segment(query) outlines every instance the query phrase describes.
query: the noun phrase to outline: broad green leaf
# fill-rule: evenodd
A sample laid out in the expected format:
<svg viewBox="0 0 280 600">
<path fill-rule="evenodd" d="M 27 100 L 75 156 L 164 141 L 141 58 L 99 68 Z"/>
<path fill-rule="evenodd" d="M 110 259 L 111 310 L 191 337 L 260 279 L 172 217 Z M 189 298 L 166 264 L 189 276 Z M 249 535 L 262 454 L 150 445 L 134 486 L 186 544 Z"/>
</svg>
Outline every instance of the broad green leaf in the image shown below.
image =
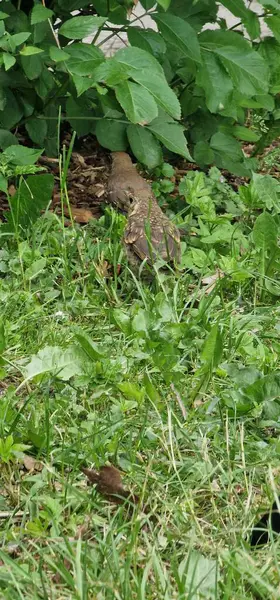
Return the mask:
<svg viewBox="0 0 280 600">
<path fill-rule="evenodd" d="M 98 360 L 104 356 L 104 354 L 99 345 L 94 342 L 87 333 L 82 330 L 77 330 L 75 333 L 75 337 L 81 347 L 87 356 L 89 360 L 94 361 Z"/>
<path fill-rule="evenodd" d="M 79 76 L 80 75 L 74 75 L 73 74 L 72 79 L 76 88 L 77 93 L 77 97 L 80 97 L 85 91 L 94 86 L 94 85 L 91 78 Z"/>
<path fill-rule="evenodd" d="M 2 56 L 6 72 L 7 71 L 16 63 L 16 58 L 11 54 L 7 53 L 3 53 L 3 55 Z"/>
<path fill-rule="evenodd" d="M 274 209 L 278 214 L 280 211 L 280 186 L 279 181 L 274 178 L 269 174 L 265 175 L 254 173 L 251 183 L 253 194 L 256 193 L 261 203 L 261 206 L 265 206 L 268 210 Z"/>
<path fill-rule="evenodd" d="M 45 119 L 39 119 L 35 117 L 26 121 L 25 127 L 29 136 L 34 143 L 40 146 L 41 145 L 42 146 L 46 137 L 47 133 L 47 123 Z"/>
<path fill-rule="evenodd" d="M 210 146 L 208 142 L 202 140 L 196 144 L 194 148 L 194 160 L 198 163 L 196 164 L 204 166 L 208 164 L 212 164 L 214 161 L 214 153 Z"/>
<path fill-rule="evenodd" d="M 65 349 L 55 346 L 47 346 L 39 351 L 36 355 L 33 355 L 30 361 L 23 370 L 24 375 L 26 380 L 30 380 L 36 378 L 36 380 L 41 379 L 43 375 L 50 373 L 63 380 L 68 380 L 75 375 L 82 375 L 85 371 L 86 364 L 84 352 L 77 347 L 73 345 Z"/>
<path fill-rule="evenodd" d="M 90 16 L 77 16 L 70 19 L 63 23 L 59 30 L 59 34 L 67 38 L 72 39 L 82 39 L 90 35 L 96 31 L 103 26 L 107 19 L 106 17 Z"/>
<path fill-rule="evenodd" d="M 42 210 L 46 209 L 52 197 L 54 182 L 54 177 L 50 174 L 41 174 L 26 177 L 26 184 L 23 180 L 16 193 L 10 200 L 11 209 L 16 216 L 17 222 L 24 230 L 29 227 L 40 217 Z M 12 230 L 14 230 L 14 223 L 10 213 L 7 213 L 6 217 Z"/>
<path fill-rule="evenodd" d="M 132 123 L 139 124 L 146 124 L 151 122 L 157 117 L 158 113 L 157 105 L 152 95 L 146 90 L 136 83 L 125 81 L 117 86 L 115 90 L 116 97 L 123 109 L 127 117 Z"/>
<path fill-rule="evenodd" d="M 227 72 L 217 57 L 211 52 L 202 51 L 202 58 L 203 60 L 202 64 L 198 69 L 196 80 L 197 85 L 204 89 L 205 93 L 206 104 L 211 113 L 215 113 L 223 109 L 226 102 L 233 88 L 232 82 Z"/>
<path fill-rule="evenodd" d="M 100 145 L 112 151 L 126 151 L 128 144 L 126 133 L 127 126 L 125 123 L 112 119 L 104 119 L 99 120 L 96 125 L 95 134 Z"/>
<path fill-rule="evenodd" d="M 31 80 L 37 79 L 40 75 L 43 69 L 44 65 L 41 55 L 35 54 L 36 55 L 26 56 L 21 55 L 21 62 L 22 66 L 27 78 Z"/>
<path fill-rule="evenodd" d="M 19 145 L 11 145 L 2 153 L 8 162 L 14 165 L 22 166 L 27 165 L 33 165 L 37 161 L 41 154 L 42 154 L 43 150 L 37 150 L 23 146 Z"/>
<path fill-rule="evenodd" d="M 258 216 L 255 222 L 253 230 L 253 239 L 255 244 L 257 248 L 264 251 L 267 250 L 272 250 L 277 244 L 277 240 L 278 228 L 274 218 L 268 213 L 265 212 Z"/>
<path fill-rule="evenodd" d="M 35 90 L 39 97 L 45 100 L 53 89 L 55 85 L 55 80 L 53 75 L 51 71 L 47 69 L 43 69 L 42 72 L 38 78 L 35 83 Z"/>
<path fill-rule="evenodd" d="M 280 2 L 277 0 L 259 0 L 260 4 L 266 7 L 266 6 L 271 7 L 275 9 L 279 12 L 280 10 Z"/>
<path fill-rule="evenodd" d="M 69 60 L 70 56 L 69 53 L 68 53 L 61 49 L 56 46 L 51 46 L 49 52 L 50 58 L 55 62 L 59 62 Z"/>
<path fill-rule="evenodd" d="M 262 377 L 257 379 L 254 383 L 242 389 L 242 393 L 258 404 L 269 401 L 279 400 L 280 392 L 280 375 L 279 371 L 274 372 L 276 373 L 271 373 Z"/>
<path fill-rule="evenodd" d="M 0 20 L 7 19 L 5 18 L 9 17 L 9 14 L 2 11 L 0 11 Z"/>
<path fill-rule="evenodd" d="M 34 24 L 40 23 L 49 19 L 54 15 L 53 11 L 38 3 L 39 4 L 35 4 L 31 12 L 31 25 L 36 25 Z"/>
<path fill-rule="evenodd" d="M 171 2 L 171 0 L 157 0 L 157 2 L 166 12 L 169 7 Z"/>
<path fill-rule="evenodd" d="M 242 95 L 248 96 L 266 92 L 268 89 L 268 70 L 265 62 L 261 55 L 253 50 L 247 40 L 238 34 L 231 31 L 215 30 L 206 30 L 200 36 L 201 47 L 213 52 L 220 57 L 221 61 L 231 77 L 234 84 Z"/>
<path fill-rule="evenodd" d="M 132 74 L 132 78 L 153 96 L 156 102 L 165 112 L 171 116 L 176 119 L 180 119 L 181 115 L 181 109 L 180 104 L 176 95 L 172 89 L 168 85 L 166 81 L 163 77 L 156 74 L 151 74 L 144 71 L 138 71 Z"/>
<path fill-rule="evenodd" d="M 129 27 L 127 32 L 128 38 L 130 45 L 136 47 L 140 48 L 158 58 L 165 54 L 166 50 L 166 45 L 164 40 L 161 34 L 151 29 L 144 29 L 140 27 Z"/>
<path fill-rule="evenodd" d="M 220 578 L 218 559 L 210 559 L 205 557 L 196 550 L 192 550 L 190 554 L 188 553 L 179 566 L 179 572 L 184 573 L 184 586 L 186 597 L 193 598 L 193 600 L 207 599 L 208 600 L 216 600 L 217 596 L 217 590 L 219 586 L 218 581 Z"/>
<path fill-rule="evenodd" d="M 233 129 L 233 134 L 235 137 L 244 141 L 252 142 L 256 142 L 260 139 L 260 135 L 255 132 L 247 127 L 239 125 L 235 125 Z"/>
<path fill-rule="evenodd" d="M 174 122 L 172 123 L 165 121 L 160 117 L 148 125 L 148 128 L 159 140 L 164 146 L 173 152 L 180 155 L 184 157 L 189 161 L 193 161 L 190 154 L 187 146 L 187 142 L 186 138 L 184 134 L 184 128 L 180 125 Z"/>
<path fill-rule="evenodd" d="M 203 349 L 201 355 L 201 359 L 207 363 L 211 363 L 213 367 L 218 366 L 222 356 L 223 348 L 222 341 L 222 337 L 219 325 L 217 324 L 212 326 L 210 333 L 209 333 L 203 346 Z"/>
<path fill-rule="evenodd" d="M 93 130 L 95 121 L 92 119 L 93 115 L 93 112 L 86 99 L 86 98 L 81 97 L 75 100 L 72 96 L 67 98 L 66 105 L 66 115 L 68 120 L 72 127 L 76 132 L 78 136 L 86 135 Z"/>
<path fill-rule="evenodd" d="M 164 38 L 171 46 L 180 51 L 181 55 L 194 61 L 200 63 L 201 60 L 200 49 L 197 36 L 195 30 L 185 21 L 179 17 L 168 13 L 168 14 L 157 13 L 152 16 Z"/>
<path fill-rule="evenodd" d="M 92 75 L 95 68 L 102 63 L 105 59 L 104 55 L 100 49 L 92 45 L 88 44 L 78 43 L 73 44 L 65 47 L 65 52 L 70 55 L 70 59 L 67 63 L 67 67 L 70 72 L 79 75 Z"/>
<path fill-rule="evenodd" d="M 0 175 L 0 190 L 6 194 L 8 194 L 8 179 L 1 174 Z"/>
<path fill-rule="evenodd" d="M 235 231 L 234 227 L 229 223 L 223 223 L 216 226 L 210 235 L 206 235 L 201 238 L 201 242 L 205 244 L 210 244 L 229 243 L 233 238 Z"/>
<path fill-rule="evenodd" d="M 25 275 L 26 279 L 30 280 L 30 281 L 34 279 L 45 269 L 47 262 L 45 257 L 43 257 L 33 262 L 25 271 Z"/>
<path fill-rule="evenodd" d="M 121 331 L 126 335 L 130 335 L 131 333 L 131 316 L 121 309 L 117 308 L 115 308 L 112 313 L 114 321 Z"/>
<path fill-rule="evenodd" d="M 0 127 L 4 129 L 10 129 L 17 125 L 23 115 L 23 111 L 17 100 L 15 96 L 10 89 L 6 88 L 5 91 L 6 102 L 4 106 L 4 110 L 0 111 Z"/>
<path fill-rule="evenodd" d="M 34 46 L 29 45 L 31 46 L 25 46 L 21 51 L 20 49 L 20 54 L 23 56 L 30 56 L 42 53 L 43 51 L 42 49 Z"/>
<path fill-rule="evenodd" d="M 138 403 L 136 404 L 141 404 L 143 401 L 145 397 L 145 390 L 142 388 L 141 390 L 137 384 L 129 382 L 118 383 L 117 386 L 118 388 L 122 393 L 128 400 L 134 400 Z"/>
<path fill-rule="evenodd" d="M 117 51 L 114 56 L 114 61 L 116 61 L 124 67 L 128 75 L 132 76 L 137 71 L 141 71 L 145 70 L 148 74 L 155 73 L 165 78 L 163 70 L 159 62 L 150 54 L 144 50 L 136 47 L 127 47 Z"/>
<path fill-rule="evenodd" d="M 139 125 L 129 125 L 127 129 L 127 135 L 130 146 L 134 154 L 138 161 L 145 165 L 150 169 L 152 169 L 159 165 L 162 161 L 162 153 L 160 145 L 158 141 L 148 129 Z"/>
<path fill-rule="evenodd" d="M 264 20 L 274 35 L 275 39 L 279 42 L 280 42 L 280 16 L 267 16 L 269 17 L 265 17 Z M 279 11 L 280 9 L 280 3 L 279 5 Z"/>
<path fill-rule="evenodd" d="M 236 139 L 230 135 L 221 132 L 217 132 L 211 137 L 210 144 L 211 148 L 216 152 L 223 155 L 229 155 L 232 160 L 237 162 L 243 159 L 243 153 L 240 145 Z"/>
<path fill-rule="evenodd" d="M 10 36 L 10 37 L 8 41 L 11 47 L 10 49 L 12 50 L 23 43 L 30 37 L 31 33 L 29 32 L 21 32 Z"/>
<path fill-rule="evenodd" d="M 103 82 L 110 86 L 114 87 L 120 83 L 127 80 L 129 78 L 129 74 L 126 68 L 123 64 L 117 62 L 113 56 L 113 58 L 109 58 L 93 70 L 92 77 L 93 82 Z"/>
<path fill-rule="evenodd" d="M 243 0 L 223 0 L 223 4 L 232 14 L 241 19 L 247 30 L 251 38 L 254 39 L 260 35 L 260 25 L 259 18 L 257 14 L 246 7 Z"/>
</svg>

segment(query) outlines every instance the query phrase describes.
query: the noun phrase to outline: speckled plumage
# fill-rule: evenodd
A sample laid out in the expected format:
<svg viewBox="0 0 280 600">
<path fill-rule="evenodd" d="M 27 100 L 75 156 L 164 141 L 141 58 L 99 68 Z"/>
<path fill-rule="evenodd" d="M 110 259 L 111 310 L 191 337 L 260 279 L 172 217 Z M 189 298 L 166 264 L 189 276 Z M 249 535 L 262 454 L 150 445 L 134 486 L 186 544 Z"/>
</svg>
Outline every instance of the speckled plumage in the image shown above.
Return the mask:
<svg viewBox="0 0 280 600">
<path fill-rule="evenodd" d="M 159 207 L 149 184 L 139 175 L 130 158 L 125 152 L 112 153 L 113 163 L 108 186 L 108 196 L 111 202 L 121 210 L 127 214 L 127 225 L 124 236 L 124 241 L 127 252 L 128 259 L 131 265 L 138 268 L 144 260 L 151 266 L 159 257 L 167 262 L 180 262 L 180 235 L 177 229 Z"/>
</svg>

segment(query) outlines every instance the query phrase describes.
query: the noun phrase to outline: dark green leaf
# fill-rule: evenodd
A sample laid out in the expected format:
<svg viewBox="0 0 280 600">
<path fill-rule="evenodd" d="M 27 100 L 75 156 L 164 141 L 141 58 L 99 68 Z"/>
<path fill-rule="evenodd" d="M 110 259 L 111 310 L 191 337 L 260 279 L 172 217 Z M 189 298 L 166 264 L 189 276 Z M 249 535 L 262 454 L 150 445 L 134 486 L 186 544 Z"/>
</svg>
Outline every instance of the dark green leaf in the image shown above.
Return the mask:
<svg viewBox="0 0 280 600">
<path fill-rule="evenodd" d="M 9 147 L 9 146 L 18 144 L 18 141 L 15 135 L 14 135 L 9 131 L 4 129 L 0 129 L 0 147 L 3 151 L 4 150 Z"/>
<path fill-rule="evenodd" d="M 150 169 L 152 169 L 159 165 L 162 161 L 162 153 L 160 145 L 158 141 L 148 129 L 139 125 L 129 125 L 127 129 L 127 135 L 130 146 L 132 150 L 138 161 L 145 165 Z"/>
<path fill-rule="evenodd" d="M 15 96 L 11 90 L 7 89 L 5 91 L 7 103 L 5 105 L 4 110 L 0 111 L 0 127 L 6 129 L 10 129 L 18 124 L 23 115 L 23 112 L 17 101 Z"/>
<path fill-rule="evenodd" d="M 35 4 L 31 12 L 31 25 L 36 25 L 34 24 L 40 23 L 49 19 L 54 15 L 53 11 L 47 8 L 41 4 Z"/>
<path fill-rule="evenodd" d="M 239 125 L 236 125 L 233 129 L 233 135 L 237 138 L 243 140 L 243 141 L 254 142 L 258 141 L 260 139 L 260 135 L 255 132 L 247 127 Z"/>
<path fill-rule="evenodd" d="M 243 159 L 243 153 L 240 145 L 236 139 L 230 135 L 221 132 L 217 132 L 211 137 L 210 144 L 211 148 L 216 152 L 226 155 L 230 156 L 231 160 L 238 162 Z"/>
<path fill-rule="evenodd" d="M 82 97 L 76 100 L 69 96 L 66 103 L 66 115 L 69 122 L 73 128 L 79 136 L 86 135 L 92 131 L 94 126 L 94 122 L 92 118 L 93 112 L 85 100 L 85 102 Z"/>
<path fill-rule="evenodd" d="M 106 119 L 104 118 L 97 122 L 95 133 L 98 141 L 100 145 L 112 151 L 126 151 L 128 144 L 126 133 L 127 125 L 119 121 L 111 119 Z"/>
<path fill-rule="evenodd" d="M 186 158 L 187 160 L 192 161 L 192 159 L 187 146 L 187 141 L 184 134 L 184 128 L 180 125 L 174 122 L 174 123 L 167 122 L 160 117 L 151 123 L 150 123 L 148 127 L 164 146 L 173 152 L 182 156 Z"/>
<path fill-rule="evenodd" d="M 4 351 L 6 347 L 5 331 L 4 324 L 1 318 L 0 325 L 0 353 L 1 355 Z"/>
<path fill-rule="evenodd" d="M 202 51 L 203 64 L 199 67 L 196 80 L 197 85 L 201 87 L 205 90 L 206 104 L 209 110 L 214 113 L 222 110 L 230 94 L 233 89 L 233 85 L 231 80 L 225 69 L 217 57 L 211 52 Z"/>
<path fill-rule="evenodd" d="M 144 71 L 136 71 L 132 76 L 134 80 L 138 83 L 153 96 L 157 104 L 167 113 L 176 119 L 180 119 L 181 115 L 181 109 L 180 104 L 177 97 L 173 91 L 168 85 L 166 81 L 163 77 L 156 74 L 150 74 Z"/>
<path fill-rule="evenodd" d="M 68 53 L 61 49 L 55 46 L 51 46 L 49 52 L 50 58 L 55 62 L 59 62 L 69 60 L 70 56 L 69 53 Z"/>
<path fill-rule="evenodd" d="M 71 73 L 79 75 L 92 75 L 94 69 L 100 65 L 105 59 L 104 55 L 100 49 L 90 44 L 75 43 L 65 48 L 65 52 L 70 56 L 70 60 L 67 61 L 67 67 Z"/>
<path fill-rule="evenodd" d="M 257 93 L 265 93 L 268 89 L 268 70 L 265 62 L 259 53 L 255 52 L 245 38 L 231 31 L 213 30 L 207 30 L 202 33 L 200 37 L 202 46 L 218 55 L 227 71 L 231 77 L 234 84 L 243 95 L 251 96 Z"/>
<path fill-rule="evenodd" d="M 264 19 L 266 23 L 274 35 L 276 40 L 279 42 L 280 42 L 280 16 L 269 16 Z M 279 11 L 280 9 L 280 3 L 279 5 Z"/>
<path fill-rule="evenodd" d="M 195 30 L 184 20 L 174 15 L 158 13 L 152 16 L 164 38 L 167 42 L 177 50 L 179 50 L 182 56 L 189 58 L 194 61 L 200 63 L 201 59 L 200 52 L 200 48 Z"/>
<path fill-rule="evenodd" d="M 41 73 L 43 69 L 44 64 L 41 55 L 36 54 L 38 55 L 28 56 L 21 56 L 21 63 L 26 76 L 29 80 L 33 80 L 38 78 Z"/>
<path fill-rule="evenodd" d="M 15 195 L 10 199 L 11 211 L 13 212 L 16 223 L 24 229 L 28 228 L 38 219 L 41 214 L 41 211 L 46 209 L 52 197 L 54 182 L 54 176 L 49 174 L 27 176 L 26 182 L 22 182 Z M 12 230 L 14 229 L 14 221 L 10 213 L 7 213 L 8 222 Z M 36 198 L 36 202 L 34 202 L 34 198 Z"/>
<path fill-rule="evenodd" d="M 157 58 L 161 57 L 166 51 L 166 45 L 162 36 L 157 32 L 151 29 L 144 29 L 140 27 L 129 27 L 127 33 L 129 42 L 132 46 L 140 48 L 151 54 Z"/>
<path fill-rule="evenodd" d="M 32 141 L 39 146 L 43 146 L 45 138 L 47 134 L 47 123 L 45 119 L 32 118 L 27 121 L 25 126 L 28 134 Z"/>
<path fill-rule="evenodd" d="M 209 144 L 206 142 L 202 140 L 195 145 L 194 150 L 194 159 L 197 164 L 203 166 L 211 164 L 214 162 L 214 153 Z"/>
<path fill-rule="evenodd" d="M 16 63 L 16 61 L 15 57 L 11 54 L 7 53 L 3 53 L 3 55 L 2 56 L 6 72 L 7 71 Z"/>
<path fill-rule="evenodd" d="M 133 47 L 128 47 L 117 51 L 114 57 L 114 61 L 116 61 L 120 64 L 125 68 L 127 74 L 133 77 L 134 71 L 141 71 L 145 70 L 148 74 L 155 73 L 164 77 L 164 73 L 162 68 L 159 62 L 149 53 L 139 48 Z"/>
<path fill-rule="evenodd" d="M 63 23 L 59 30 L 59 34 L 67 38 L 72 39 L 82 39 L 94 33 L 98 29 L 103 26 L 107 19 L 102 17 L 92 16 L 77 16 L 70 19 Z"/>
<path fill-rule="evenodd" d="M 146 90 L 136 83 L 125 81 L 117 86 L 115 90 L 116 97 L 123 109 L 127 117 L 132 123 L 139 124 L 146 124 L 151 122 L 157 117 L 158 113 L 157 105 L 152 95 Z"/>
</svg>

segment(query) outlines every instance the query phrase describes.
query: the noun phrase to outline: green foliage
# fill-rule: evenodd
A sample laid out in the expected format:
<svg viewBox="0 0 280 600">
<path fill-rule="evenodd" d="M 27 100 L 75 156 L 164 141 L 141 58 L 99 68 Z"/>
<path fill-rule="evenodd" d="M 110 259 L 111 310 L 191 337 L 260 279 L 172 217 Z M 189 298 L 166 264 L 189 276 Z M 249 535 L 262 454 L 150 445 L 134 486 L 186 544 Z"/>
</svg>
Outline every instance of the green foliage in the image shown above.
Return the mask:
<svg viewBox="0 0 280 600">
<path fill-rule="evenodd" d="M 144 9 L 149 12 L 159 31 L 137 27 L 137 18 L 130 24 L 126 14 L 134 5 L 130 0 L 96 0 L 93 5 L 84 0 L 81 5 L 75 1 L 57 0 L 46 6 L 31 1 L 18 5 L 10 0 L 6 0 L 0 27 L 0 138 L 7 147 L 8 133 L 23 125 L 34 144 L 45 149 L 48 154 L 55 155 L 57 150 L 53 128 L 58 125 L 60 113 L 80 135 L 95 134 L 102 145 L 111 150 L 125 150 L 130 146 L 136 158 L 149 168 L 153 168 L 163 160 L 161 146 L 190 160 L 194 159 L 201 166 L 215 164 L 238 175 L 250 176 L 256 165 L 244 156 L 239 140 L 256 143 L 260 149 L 278 132 L 279 101 L 277 95 L 280 89 L 279 69 L 280 45 L 278 38 L 279 7 L 277 3 L 265 3 L 263 9 L 266 22 L 275 34 L 275 39 L 265 38 L 259 41 L 260 19 L 243 1 L 233 2 L 226 0 L 222 3 L 246 28 L 248 39 L 239 32 L 226 30 L 223 20 L 217 18 L 217 1 L 193 0 L 187 4 L 174 0 L 161 0 L 156 3 L 144 2 Z M 108 32 L 107 40 L 116 35 L 114 23 L 127 33 L 130 46 L 117 51 L 113 58 L 106 59 L 99 38 L 100 31 Z M 249 108 L 255 108 L 257 118 L 263 122 L 263 131 L 257 132 L 254 124 L 246 121 Z M 218 30 L 202 30 L 209 21 L 218 23 Z M 83 42 L 88 35 L 94 37 L 91 44 Z"/>
<path fill-rule="evenodd" d="M 14 234 L 3 238 L 0 253 L 1 288 L 0 363 L 0 467 L 1 548 L 1 591 L 4 598 L 40 598 L 43 585 L 45 597 L 65 597 L 152 598 L 195 597 L 203 599 L 277 597 L 279 586 L 279 545 L 277 541 L 252 556 L 246 542 L 261 498 L 267 508 L 279 484 L 280 377 L 279 372 L 279 230 L 280 184 L 270 176 L 255 175 L 249 184 L 234 192 L 215 166 L 207 173 L 189 172 L 171 192 L 175 172 L 171 164 L 165 162 L 154 170 L 160 201 L 177 223 L 189 232 L 182 240 L 183 258 L 177 273 L 154 273 L 154 280 L 149 286 L 131 276 L 121 245 L 125 218 L 107 207 L 103 217 L 81 228 L 76 223 L 66 228 L 56 214 L 46 211 L 28 226 L 32 215 L 29 204 L 23 204 L 19 225 Z M 96 489 L 87 487 L 81 467 L 92 465 L 96 470 L 103 464 L 114 464 L 122 469 L 125 487 L 141 497 L 139 505 L 112 506 Z M 49 196 L 51 184 L 47 174 L 34 174 L 26 178 L 35 208 Z"/>
</svg>

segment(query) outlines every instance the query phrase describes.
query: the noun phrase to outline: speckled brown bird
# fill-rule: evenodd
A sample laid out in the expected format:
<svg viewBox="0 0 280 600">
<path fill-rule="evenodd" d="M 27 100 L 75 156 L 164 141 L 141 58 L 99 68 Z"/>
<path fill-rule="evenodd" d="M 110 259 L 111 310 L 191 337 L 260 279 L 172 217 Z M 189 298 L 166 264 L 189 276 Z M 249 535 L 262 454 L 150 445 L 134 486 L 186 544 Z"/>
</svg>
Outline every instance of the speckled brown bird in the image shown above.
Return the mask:
<svg viewBox="0 0 280 600">
<path fill-rule="evenodd" d="M 113 152 L 112 157 L 112 169 L 108 185 L 108 198 L 114 205 L 127 214 L 127 225 L 124 236 L 124 241 L 127 252 L 128 259 L 132 267 L 139 267 L 144 260 L 151 266 L 159 257 L 166 262 L 180 262 L 180 234 L 176 227 L 161 210 L 154 196 L 150 185 L 139 175 L 128 154 L 121 152 Z"/>
</svg>

